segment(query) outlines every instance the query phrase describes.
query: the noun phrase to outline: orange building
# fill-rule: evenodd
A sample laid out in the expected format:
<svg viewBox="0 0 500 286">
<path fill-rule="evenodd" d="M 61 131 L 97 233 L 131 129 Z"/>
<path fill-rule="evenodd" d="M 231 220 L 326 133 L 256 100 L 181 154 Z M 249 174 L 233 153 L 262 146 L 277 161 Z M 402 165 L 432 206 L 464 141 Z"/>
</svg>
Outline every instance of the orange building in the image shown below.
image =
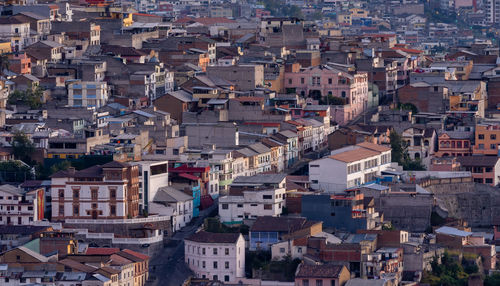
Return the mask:
<svg viewBox="0 0 500 286">
<path fill-rule="evenodd" d="M 472 146 L 471 141 L 473 137 L 473 133 L 469 131 L 446 131 L 439 135 L 438 142 L 438 146 L 439 150 L 435 154 L 436 157 L 445 157 L 454 156 L 452 157 L 468 156 L 472 154 Z"/>
<path fill-rule="evenodd" d="M 498 146 L 500 143 L 500 125 L 496 124 L 477 124 L 475 131 L 475 144 L 473 148 L 473 154 L 480 154 L 496 156 L 498 155 Z"/>
<path fill-rule="evenodd" d="M 16 53 L 12 53 L 8 54 L 9 64 L 9 69 L 14 72 L 20 74 L 31 74 L 31 58 L 27 56 L 25 52 L 14 52 Z"/>
</svg>

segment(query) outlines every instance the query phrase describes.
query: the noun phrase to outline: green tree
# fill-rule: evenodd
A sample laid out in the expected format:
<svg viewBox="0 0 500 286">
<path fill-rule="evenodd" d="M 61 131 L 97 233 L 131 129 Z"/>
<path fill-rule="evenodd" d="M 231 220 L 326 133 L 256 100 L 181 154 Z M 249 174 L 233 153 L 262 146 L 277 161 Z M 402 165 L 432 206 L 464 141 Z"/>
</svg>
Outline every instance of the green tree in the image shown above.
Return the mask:
<svg viewBox="0 0 500 286">
<path fill-rule="evenodd" d="M 425 170 L 425 166 L 422 163 L 420 159 L 412 160 L 409 155 L 407 151 L 407 144 L 402 138 L 400 134 L 393 130 L 390 134 L 391 150 L 392 148 L 391 154 L 392 162 L 396 162 L 402 166 L 404 170 L 409 170 L 418 171 Z"/>
<path fill-rule="evenodd" d="M 500 285 L 500 274 L 497 273 L 497 274 L 490 275 L 485 277 L 484 282 L 484 286 L 495 286 Z"/>
<path fill-rule="evenodd" d="M 11 144 L 13 149 L 13 153 L 15 158 L 24 162 L 28 164 L 32 164 L 32 156 L 35 151 L 35 147 L 34 145 L 28 137 L 24 133 L 20 132 L 16 132 L 13 137 Z"/>
<path fill-rule="evenodd" d="M 28 106 L 32 109 L 39 109 L 42 103 L 43 90 L 39 86 L 33 87 L 31 85 L 24 91 L 20 90 L 16 90 L 11 93 L 8 98 L 8 103 L 12 105 L 18 104 L 20 103 Z"/>
<path fill-rule="evenodd" d="M 17 160 L 13 161 L 4 161 L 0 162 L 0 182 L 23 182 L 26 180 L 32 179 L 34 178 L 32 170 L 29 166 L 22 162 Z"/>
<path fill-rule="evenodd" d="M 336 97 L 332 95 L 328 95 L 325 97 L 320 98 L 319 103 L 319 104 L 324 105 L 345 105 L 345 99 L 340 97 Z"/>
<path fill-rule="evenodd" d="M 9 70 L 10 64 L 10 62 L 7 55 L 5 54 L 1 54 L 0 57 L 0 75 L 4 76 L 4 71 L 7 70 Z"/>
</svg>

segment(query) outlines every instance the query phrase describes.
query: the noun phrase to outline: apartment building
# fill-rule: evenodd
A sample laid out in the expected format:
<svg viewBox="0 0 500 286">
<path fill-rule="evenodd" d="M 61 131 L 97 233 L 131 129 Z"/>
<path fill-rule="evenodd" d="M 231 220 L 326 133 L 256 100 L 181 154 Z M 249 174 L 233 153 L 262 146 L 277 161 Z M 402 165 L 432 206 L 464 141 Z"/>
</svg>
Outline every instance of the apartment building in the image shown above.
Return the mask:
<svg viewBox="0 0 500 286">
<path fill-rule="evenodd" d="M 471 172 L 474 182 L 484 184 L 488 184 L 494 186 L 498 185 L 500 181 L 500 161 L 497 156 L 477 155 L 470 156 L 458 157 L 457 156 L 457 160 L 460 164 L 463 170 Z"/>
<path fill-rule="evenodd" d="M 27 21 L 22 21 L 12 16 L 10 17 L 0 18 L 0 39 L 5 40 L 10 42 L 13 50 L 15 51 L 19 51 L 29 44 L 30 30 L 30 23 Z"/>
<path fill-rule="evenodd" d="M 22 189 L 9 185 L 0 185 L 0 225 L 30 225 L 37 221 L 44 219 L 44 204 L 45 198 L 43 189 L 37 189 L 26 192 Z"/>
<path fill-rule="evenodd" d="M 152 213 L 169 216 L 171 217 L 171 221 L 172 227 L 171 231 L 174 232 L 178 231 L 189 223 L 193 217 L 193 196 L 185 193 L 172 187 L 162 187 L 157 192 L 151 203 L 149 208 Z"/>
<path fill-rule="evenodd" d="M 99 108 L 107 104 L 108 98 L 108 87 L 106 82 L 92 82 L 76 80 L 77 81 L 72 81 L 67 85 L 68 97 L 68 105 L 72 107 L 92 107 Z"/>
<path fill-rule="evenodd" d="M 139 200 L 140 198 L 139 206 L 142 211 L 150 212 L 149 208 L 149 204 L 153 199 L 160 188 L 169 186 L 168 165 L 168 161 L 140 161 L 131 163 L 131 164 L 139 166 Z"/>
<path fill-rule="evenodd" d="M 211 280 L 237 283 L 239 278 L 245 278 L 245 241 L 241 233 L 212 233 L 201 231 L 192 235 L 184 240 L 185 246 L 185 262 L 198 278 L 206 278 Z"/>
<path fill-rule="evenodd" d="M 135 217 L 139 216 L 139 170 L 138 166 L 133 166 L 127 163 L 112 161 L 101 166 L 97 165 L 83 170 L 77 171 L 73 168 L 55 173 L 51 178 L 52 215 L 52 219 L 56 221 L 62 221 L 69 218 L 74 219 L 113 219 Z"/>
<path fill-rule="evenodd" d="M 332 151 L 330 155 L 314 161 L 309 162 L 309 177 L 311 181 L 311 186 L 313 189 L 336 193 L 341 192 L 346 189 L 358 186 L 374 180 L 376 176 L 380 176 L 382 171 L 389 169 L 391 166 L 391 149 L 387 147 L 367 142 L 363 142 L 353 146 L 349 146 Z"/>
<path fill-rule="evenodd" d="M 229 224 L 237 224 L 242 223 L 244 219 L 255 219 L 260 216 L 280 216 L 285 205 L 285 188 L 286 174 L 257 174 L 259 175 L 241 177 L 235 178 L 229 189 L 229 194 L 219 198 L 219 214 L 222 222 Z"/>
<path fill-rule="evenodd" d="M 500 142 L 500 125 L 496 124 L 490 124 L 486 123 L 484 124 L 476 124 L 475 129 L 475 144 L 472 151 L 474 155 L 479 154 L 489 155 L 496 156 L 498 155 L 498 150 Z"/>
</svg>

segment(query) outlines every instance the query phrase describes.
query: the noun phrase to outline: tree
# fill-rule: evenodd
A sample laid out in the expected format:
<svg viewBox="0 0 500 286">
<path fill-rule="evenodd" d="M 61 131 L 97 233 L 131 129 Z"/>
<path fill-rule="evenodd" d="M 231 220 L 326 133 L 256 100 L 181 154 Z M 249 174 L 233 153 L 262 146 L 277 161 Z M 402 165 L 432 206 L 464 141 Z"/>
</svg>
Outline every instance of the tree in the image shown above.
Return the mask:
<svg viewBox="0 0 500 286">
<path fill-rule="evenodd" d="M 485 277 L 484 284 L 484 286 L 491 286 L 500 285 L 500 274 L 497 273 L 497 274 L 490 275 Z"/>
<path fill-rule="evenodd" d="M 33 179 L 33 173 L 31 167 L 20 161 L 14 160 L 16 161 L 4 161 L 0 162 L 0 182 L 23 182 L 27 180 Z"/>
<path fill-rule="evenodd" d="M 24 133 L 20 132 L 16 132 L 13 137 L 11 144 L 13 149 L 13 153 L 15 158 L 24 162 L 30 165 L 32 161 L 31 157 L 35 151 L 35 147 L 34 145 L 28 137 Z"/>
<path fill-rule="evenodd" d="M 340 97 L 336 97 L 332 95 L 328 95 L 325 97 L 320 98 L 319 103 L 322 105 L 345 105 L 345 99 Z"/>
<path fill-rule="evenodd" d="M 0 57 L 0 75 L 4 76 L 4 71 L 7 70 L 9 70 L 10 64 L 9 60 L 7 55 L 3 54 L 1 54 Z"/>
<path fill-rule="evenodd" d="M 12 105 L 19 104 L 19 103 L 27 105 L 32 109 L 37 109 L 41 106 L 42 102 L 43 91 L 40 86 L 32 87 L 31 85 L 24 91 L 20 90 L 16 90 L 9 95 L 8 99 L 8 103 Z"/>
<path fill-rule="evenodd" d="M 425 166 L 422 163 L 420 159 L 412 160 L 409 155 L 407 151 L 407 145 L 402 138 L 397 132 L 393 130 L 390 134 L 391 150 L 392 148 L 391 154 L 392 162 L 396 162 L 402 166 L 404 170 L 420 171 L 425 170 Z"/>
</svg>

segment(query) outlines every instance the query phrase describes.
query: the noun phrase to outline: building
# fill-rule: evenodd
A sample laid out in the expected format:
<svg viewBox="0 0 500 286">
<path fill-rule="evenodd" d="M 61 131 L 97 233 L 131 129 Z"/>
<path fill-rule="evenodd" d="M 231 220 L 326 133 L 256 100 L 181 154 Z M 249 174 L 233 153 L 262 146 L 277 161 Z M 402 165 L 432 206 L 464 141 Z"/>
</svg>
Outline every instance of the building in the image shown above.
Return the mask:
<svg viewBox="0 0 500 286">
<path fill-rule="evenodd" d="M 457 157 L 457 160 L 460 164 L 463 170 L 471 172 L 474 182 L 479 183 L 488 184 L 493 186 L 497 186 L 500 181 L 500 161 L 497 156 L 477 155 L 472 155 L 474 156 Z"/>
<path fill-rule="evenodd" d="M 321 265 L 312 265 L 301 263 L 297 268 L 295 275 L 295 286 L 305 286 L 314 285 L 319 286 L 323 285 L 334 286 L 343 286 L 349 280 L 351 275 L 349 271 L 346 266 L 338 265 L 331 265 L 327 264 Z"/>
<path fill-rule="evenodd" d="M 484 124 L 476 124 L 475 129 L 475 143 L 472 150 L 474 155 L 478 154 L 482 154 L 487 155 L 496 156 L 499 154 L 500 132 L 500 125 L 496 124 L 490 124 L 486 123 Z"/>
<path fill-rule="evenodd" d="M 378 228 L 383 220 L 378 212 L 375 211 L 374 204 L 368 203 L 366 207 L 364 202 L 365 198 L 364 194 L 359 189 L 351 189 L 342 194 L 338 193 L 331 195 L 303 195 L 301 198 L 302 203 L 301 210 L 301 215 L 309 220 L 319 220 L 323 221 L 325 227 L 332 228 L 343 231 L 354 232 L 358 230 L 366 230 Z M 370 198 L 366 198 L 368 202 Z"/>
<path fill-rule="evenodd" d="M 250 241 L 249 248 L 251 251 L 260 250 L 270 250 L 273 244 L 283 241 L 292 240 L 298 238 L 312 236 L 322 232 L 322 222 L 308 220 L 304 218 L 292 217 L 282 217 L 262 216 L 257 218 L 253 225 L 250 228 L 250 235 L 249 233 Z"/>
<path fill-rule="evenodd" d="M 74 219 L 111 219 L 135 217 L 139 216 L 139 170 L 138 166 L 131 166 L 130 164 L 113 161 L 105 164 L 101 166 L 97 165 L 83 170 L 77 171 L 73 168 L 55 173 L 51 178 L 52 215 L 52 219 L 56 221 L 62 221 L 69 218 Z"/>
<path fill-rule="evenodd" d="M 183 192 L 172 187 L 163 187 L 158 189 L 150 205 L 150 212 L 162 215 L 166 215 L 171 217 L 172 225 L 172 232 L 176 232 L 187 225 L 193 217 L 193 197 Z"/>
<path fill-rule="evenodd" d="M 45 193 L 43 189 L 36 189 L 29 191 L 25 191 L 22 189 L 9 185 L 0 185 L 0 225 L 30 225 L 43 219 L 44 217 Z"/>
<path fill-rule="evenodd" d="M 472 153 L 472 141 L 474 137 L 474 133 L 471 131 L 445 131 L 438 136 L 438 150 L 435 154 L 436 157 L 461 156 L 470 156 Z"/>
<path fill-rule="evenodd" d="M 207 68 L 207 72 L 208 76 L 216 76 L 222 78 L 231 82 L 234 84 L 236 90 L 241 91 L 249 91 L 253 90 L 258 87 L 264 87 L 264 67 L 261 65 L 236 65 L 234 66 L 213 66 Z"/>
<path fill-rule="evenodd" d="M 72 81 L 67 85 L 68 93 L 68 105 L 72 107 L 92 107 L 99 108 L 107 104 L 108 98 L 108 87 L 106 82 L 91 82 L 76 80 L 78 81 Z"/>
<path fill-rule="evenodd" d="M 184 240 L 185 248 L 185 262 L 198 278 L 207 278 L 216 281 L 220 281 L 237 283 L 239 278 L 245 278 L 245 241 L 243 237 L 240 233 L 212 233 L 201 231 L 192 235 Z"/>
<path fill-rule="evenodd" d="M 336 193 L 341 192 L 347 188 L 355 187 L 375 180 L 375 177 L 381 175 L 382 171 L 387 170 L 391 167 L 391 149 L 383 146 L 366 142 L 355 145 L 345 147 L 332 151 L 330 155 L 314 161 L 309 162 L 309 177 L 311 181 L 311 188 L 318 190 L 323 190 Z"/>
<path fill-rule="evenodd" d="M 237 224 L 242 223 L 244 219 L 255 219 L 260 216 L 280 216 L 282 212 L 285 202 L 285 188 L 286 174 L 259 174 L 254 176 L 243 176 L 235 178 L 230 186 L 228 195 L 219 198 L 219 214 L 222 222 L 228 224 Z"/>
<path fill-rule="evenodd" d="M 160 188 L 169 186 L 168 165 L 168 161 L 140 161 L 131 164 L 139 166 L 139 178 L 140 182 L 139 195 L 140 200 L 139 204 L 141 211 L 150 212 L 149 208 L 149 204 L 153 199 Z"/>
</svg>

